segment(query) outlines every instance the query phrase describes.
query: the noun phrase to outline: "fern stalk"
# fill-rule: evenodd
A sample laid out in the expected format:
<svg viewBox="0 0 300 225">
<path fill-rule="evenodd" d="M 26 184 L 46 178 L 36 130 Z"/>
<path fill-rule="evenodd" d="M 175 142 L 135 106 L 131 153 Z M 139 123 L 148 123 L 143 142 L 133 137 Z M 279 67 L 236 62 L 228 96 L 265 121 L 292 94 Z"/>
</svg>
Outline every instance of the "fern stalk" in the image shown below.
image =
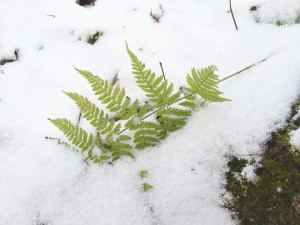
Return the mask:
<svg viewBox="0 0 300 225">
<path fill-rule="evenodd" d="M 244 68 L 224 78 L 218 81 L 220 82 L 217 83 L 220 83 L 237 75 L 257 65 L 267 60 L 270 56 L 267 57 L 255 63 L 251 64 L 251 65 Z"/>
</svg>

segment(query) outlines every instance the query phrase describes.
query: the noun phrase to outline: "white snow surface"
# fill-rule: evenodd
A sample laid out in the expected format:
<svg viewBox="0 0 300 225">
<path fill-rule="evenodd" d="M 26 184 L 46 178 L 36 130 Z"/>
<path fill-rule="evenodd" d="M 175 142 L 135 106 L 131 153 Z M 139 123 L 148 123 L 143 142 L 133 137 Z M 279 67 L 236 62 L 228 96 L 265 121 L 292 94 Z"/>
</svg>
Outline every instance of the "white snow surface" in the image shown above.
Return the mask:
<svg viewBox="0 0 300 225">
<path fill-rule="evenodd" d="M 241 175 L 247 179 L 248 180 L 252 182 L 255 182 L 257 179 L 257 177 L 255 173 L 255 169 L 258 168 L 254 165 L 246 165 L 248 166 L 244 167 L 241 173 Z"/>
<path fill-rule="evenodd" d="M 292 131 L 291 136 L 291 141 L 292 145 L 298 149 L 300 149 L 300 128 L 296 129 L 298 130 Z"/>
<path fill-rule="evenodd" d="M 225 171 L 227 162 L 226 154 L 253 154 L 261 151 L 262 145 L 273 130 L 282 125 L 288 114 L 290 105 L 300 93 L 300 25 L 295 24 L 278 27 L 269 23 L 258 24 L 249 10 L 252 5 L 262 5 L 261 15 L 267 21 L 273 21 L 275 17 L 291 18 L 300 11 L 300 0 L 257 0 L 233 1 L 233 9 L 240 30 L 235 30 L 229 10 L 228 1 L 198 0 L 154 0 L 150 1 L 130 0 L 97 0 L 94 7 L 81 7 L 72 0 L 25 0 L 1 1 L 0 14 L 0 59 L 12 57 L 15 49 L 19 49 L 19 60 L 0 67 L 0 225 L 35 225 L 40 224 L 63 225 L 148 225 L 152 224 L 171 225 L 226 225 L 237 224 L 231 218 L 229 212 L 221 207 Z M 139 152 L 135 161 L 125 157 L 113 166 L 87 166 L 79 155 L 43 137 L 47 136 L 63 138 L 62 134 L 46 118 L 67 117 L 75 123 L 79 112 L 74 103 L 60 91 L 75 91 L 93 99 L 93 93 L 85 80 L 74 70 L 73 66 L 91 71 L 109 80 L 118 72 L 121 85 L 125 87 L 128 95 L 144 100 L 143 93 L 137 88 L 131 71 L 129 58 L 125 50 L 125 41 L 148 67 L 160 74 L 159 60 L 163 63 L 166 76 L 178 87 L 186 84 L 185 77 L 192 67 L 201 68 L 212 64 L 218 66 L 218 74 L 222 78 L 270 55 L 268 60 L 219 85 L 225 96 L 233 101 L 220 104 L 212 104 L 194 114 L 185 128 L 169 136 L 160 146 Z M 138 174 L 144 168 L 150 172 L 146 181 L 155 187 L 146 194 L 142 189 L 142 182 Z M 104 33 L 94 45 L 86 44 L 87 36 L 99 30 Z M 159 4 L 165 13 L 157 24 L 150 16 L 150 10 L 156 15 L 162 15 Z"/>
</svg>

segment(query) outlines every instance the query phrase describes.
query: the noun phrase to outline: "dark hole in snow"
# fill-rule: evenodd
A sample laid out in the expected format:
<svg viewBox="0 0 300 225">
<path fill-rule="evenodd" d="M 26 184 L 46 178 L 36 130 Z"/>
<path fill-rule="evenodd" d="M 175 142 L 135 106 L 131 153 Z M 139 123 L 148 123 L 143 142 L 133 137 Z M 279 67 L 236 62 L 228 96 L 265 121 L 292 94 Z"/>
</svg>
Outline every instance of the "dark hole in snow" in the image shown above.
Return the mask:
<svg viewBox="0 0 300 225">
<path fill-rule="evenodd" d="M 75 2 L 81 6 L 92 5 L 92 6 L 95 5 L 95 1 L 97 0 L 78 0 Z"/>
<path fill-rule="evenodd" d="M 103 35 L 103 33 L 98 31 L 97 32 L 89 36 L 87 42 L 88 43 L 92 45 L 95 44 L 96 41 L 98 41 L 99 37 Z"/>
<path fill-rule="evenodd" d="M 257 6 L 252 6 L 250 9 L 250 11 L 257 11 Z"/>
<path fill-rule="evenodd" d="M 155 22 L 159 23 L 161 18 L 164 16 L 164 11 L 161 4 L 160 6 L 159 4 L 159 8 L 160 12 L 158 13 L 153 13 L 151 8 L 150 15 L 153 19 Z"/>
<path fill-rule="evenodd" d="M 0 65 L 4 65 L 4 64 L 13 62 L 18 60 L 19 58 L 19 51 L 17 48 L 14 52 L 14 56 L 10 58 L 5 58 L 0 60 Z"/>
</svg>

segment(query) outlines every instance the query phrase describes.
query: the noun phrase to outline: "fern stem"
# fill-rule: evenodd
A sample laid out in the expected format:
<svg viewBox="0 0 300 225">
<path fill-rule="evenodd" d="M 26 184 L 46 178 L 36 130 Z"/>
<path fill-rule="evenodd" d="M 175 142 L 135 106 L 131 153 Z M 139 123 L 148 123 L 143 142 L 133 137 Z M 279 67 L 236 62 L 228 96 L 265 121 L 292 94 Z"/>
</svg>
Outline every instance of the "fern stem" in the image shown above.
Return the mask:
<svg viewBox="0 0 300 225">
<path fill-rule="evenodd" d="M 270 56 L 267 57 L 259 61 L 244 68 L 243 69 L 236 72 L 218 81 L 220 82 L 217 83 L 220 83 L 237 75 L 259 64 L 267 60 Z M 189 94 L 180 98 L 176 101 L 171 103 L 171 104 L 155 110 L 142 118 L 141 121 L 145 120 L 146 119 L 152 115 L 160 111 L 165 108 L 170 106 L 182 100 L 194 95 L 195 94 Z M 128 126 L 130 127 L 125 128 L 118 133 L 118 135 L 119 135 L 129 129 L 132 126 Z"/>
<path fill-rule="evenodd" d="M 260 63 L 261 63 L 267 60 L 270 56 L 269 56 L 265 58 L 249 66 L 248 66 L 237 72 L 224 78 L 218 81 L 220 82 L 217 83 L 220 83 L 226 80 L 239 74 L 259 64 Z"/>
<path fill-rule="evenodd" d="M 161 111 L 161 110 L 174 104 L 184 99 L 193 95 L 195 94 L 190 94 L 188 95 L 187 95 L 179 99 L 171 104 L 155 110 L 149 114 L 143 117 L 140 121 L 142 121 L 146 119 L 157 112 Z M 118 135 L 122 133 L 131 127 L 132 125 L 130 126 L 126 128 L 125 128 L 118 133 Z"/>
</svg>

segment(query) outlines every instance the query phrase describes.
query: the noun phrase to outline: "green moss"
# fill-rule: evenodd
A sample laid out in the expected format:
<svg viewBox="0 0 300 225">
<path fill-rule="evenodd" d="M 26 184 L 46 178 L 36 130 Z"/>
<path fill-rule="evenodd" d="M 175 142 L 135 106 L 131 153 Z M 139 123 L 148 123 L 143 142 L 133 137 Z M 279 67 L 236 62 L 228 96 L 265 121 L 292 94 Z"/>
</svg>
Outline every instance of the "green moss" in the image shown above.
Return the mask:
<svg viewBox="0 0 300 225">
<path fill-rule="evenodd" d="M 238 173 L 242 172 L 243 168 L 246 166 L 247 162 L 248 161 L 244 159 L 240 159 L 234 156 L 232 157 L 231 157 L 228 163 L 228 167 L 229 167 L 231 172 L 238 172 Z"/>
<path fill-rule="evenodd" d="M 260 165 L 256 170 L 257 179 L 255 183 L 248 180 L 240 174 L 243 168 L 248 162 L 244 159 L 239 159 L 233 156 L 228 163 L 229 170 L 226 174 L 226 178 L 227 182 L 225 186 L 228 192 L 231 194 L 232 198 L 226 201 L 224 206 L 232 211 L 233 218 L 239 221 L 241 225 L 300 225 L 299 203 L 297 203 L 300 192 L 300 159 L 299 154 L 290 143 L 290 131 L 297 128 L 295 121 L 291 118 L 299 111 L 300 99 L 293 105 L 291 112 L 292 116 L 288 119 L 286 127 L 273 133 L 270 139 L 266 144 L 266 148 L 264 152 L 261 156 Z"/>
</svg>

